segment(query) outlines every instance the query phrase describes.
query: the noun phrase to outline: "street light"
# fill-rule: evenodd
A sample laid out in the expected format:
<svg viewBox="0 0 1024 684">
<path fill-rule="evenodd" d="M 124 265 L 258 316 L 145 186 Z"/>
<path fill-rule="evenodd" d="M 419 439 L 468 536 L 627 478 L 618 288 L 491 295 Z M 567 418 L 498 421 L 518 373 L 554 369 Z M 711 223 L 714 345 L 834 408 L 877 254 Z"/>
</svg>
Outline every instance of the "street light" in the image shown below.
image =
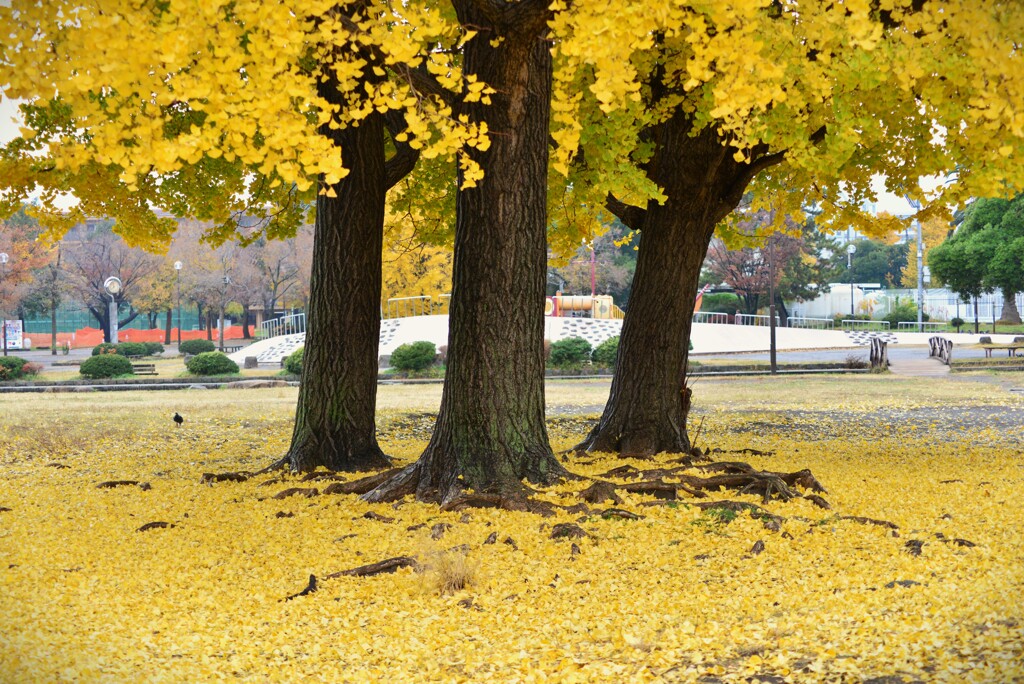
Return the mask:
<svg viewBox="0 0 1024 684">
<path fill-rule="evenodd" d="M 224 337 L 225 315 L 225 309 L 227 293 L 227 289 L 231 281 L 230 277 L 228 275 L 224 275 L 222 280 L 224 286 L 221 299 L 220 306 L 219 337 L 219 343 L 220 351 L 224 352 Z"/>
<path fill-rule="evenodd" d="M 118 278 L 114 276 L 108 278 L 104 282 L 104 288 L 110 297 L 110 302 L 108 306 L 108 314 L 110 321 L 110 342 L 117 345 L 118 328 L 116 295 L 121 292 L 123 282 Z"/>
<path fill-rule="evenodd" d="M 3 354 L 6 358 L 8 354 L 6 320 L 6 311 L 0 306 L 0 311 L 4 311 L 0 316 L 0 322 L 2 322 Z M 0 295 L 2 295 L 2 285 L 6 275 L 6 267 L 9 257 L 7 253 L 0 252 Z"/>
<path fill-rule="evenodd" d="M 848 257 L 848 269 L 850 280 L 850 301 L 851 307 L 850 311 L 851 319 L 855 319 L 854 304 L 854 285 L 852 269 L 852 257 L 856 250 L 856 245 L 852 243 L 849 243 L 846 249 Z"/>
<path fill-rule="evenodd" d="M 177 343 L 180 348 L 181 341 L 181 327 L 182 323 L 181 318 L 181 302 L 180 279 L 180 274 L 183 264 L 181 261 L 174 261 L 174 267 L 176 274 L 177 300 Z"/>
</svg>

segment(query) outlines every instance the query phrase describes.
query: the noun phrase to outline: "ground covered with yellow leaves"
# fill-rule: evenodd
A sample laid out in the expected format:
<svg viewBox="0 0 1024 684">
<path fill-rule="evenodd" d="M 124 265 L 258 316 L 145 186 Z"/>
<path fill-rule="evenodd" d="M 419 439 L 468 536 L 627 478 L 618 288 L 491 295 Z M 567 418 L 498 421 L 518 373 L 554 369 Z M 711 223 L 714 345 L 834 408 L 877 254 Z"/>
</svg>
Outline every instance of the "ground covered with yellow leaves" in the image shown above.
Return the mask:
<svg viewBox="0 0 1024 684">
<path fill-rule="evenodd" d="M 854 379 L 704 381 L 696 388 L 693 432 L 714 457 L 783 473 L 809 467 L 825 488 L 829 511 L 804 498 L 763 504 L 760 496 L 723 492 L 669 501 L 619 489 L 616 508 L 639 517 L 608 514 L 611 502 L 550 517 L 485 509 L 449 512 L 408 500 L 395 505 L 368 505 L 352 495 L 323 493 L 333 482 L 267 474 L 241 482 L 202 482 L 202 474 L 259 469 L 284 452 L 290 433 L 295 390 L 122 393 L 30 398 L 0 394 L 0 682 L 397 681 L 951 681 L 1024 682 L 1024 398 L 990 382 L 862 377 Z M 380 425 L 384 449 L 405 463 L 427 443 L 437 391 L 382 388 Z M 584 434 L 608 386 L 582 383 L 554 390 L 551 431 L 555 448 L 567 448 Z M 670 464 L 675 454 L 650 462 L 601 457 L 569 458 L 572 471 L 623 485 L 633 480 L 605 474 L 625 464 L 643 471 Z M 393 573 L 363 577 L 334 574 L 397 556 L 415 561 Z M 590 482 L 580 480 L 539 493 L 540 499 L 571 507 Z M 720 498 L 762 506 L 779 518 L 705 505 Z M 559 523 L 576 523 L 586 536 L 551 538 Z M 288 488 L 316 489 L 318 495 L 275 497 Z M 169 418 L 176 409 L 186 417 L 180 429 Z"/>
</svg>

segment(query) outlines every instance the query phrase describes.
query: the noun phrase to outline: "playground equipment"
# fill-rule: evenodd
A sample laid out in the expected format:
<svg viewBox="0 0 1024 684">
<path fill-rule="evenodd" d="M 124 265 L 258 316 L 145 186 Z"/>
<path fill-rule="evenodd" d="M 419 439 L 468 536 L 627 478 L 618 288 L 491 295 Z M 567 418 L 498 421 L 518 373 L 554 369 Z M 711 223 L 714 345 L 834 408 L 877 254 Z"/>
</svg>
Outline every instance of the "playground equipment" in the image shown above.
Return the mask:
<svg viewBox="0 0 1024 684">
<path fill-rule="evenodd" d="M 614 304 L 613 299 L 610 295 L 584 296 L 563 295 L 559 292 L 553 296 L 546 299 L 545 316 L 561 317 L 570 316 L 577 313 L 589 313 L 590 318 L 607 320 L 620 319 L 624 317 L 624 312 Z"/>
</svg>

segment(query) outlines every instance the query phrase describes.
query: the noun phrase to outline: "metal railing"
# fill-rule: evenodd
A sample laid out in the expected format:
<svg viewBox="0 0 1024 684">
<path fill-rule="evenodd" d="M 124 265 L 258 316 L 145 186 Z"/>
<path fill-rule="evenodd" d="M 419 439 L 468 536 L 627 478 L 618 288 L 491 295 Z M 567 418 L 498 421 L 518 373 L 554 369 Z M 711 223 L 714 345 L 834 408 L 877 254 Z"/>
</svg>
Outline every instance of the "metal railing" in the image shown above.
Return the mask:
<svg viewBox="0 0 1024 684">
<path fill-rule="evenodd" d="M 765 326 L 770 326 L 770 316 L 766 315 L 736 314 L 735 319 L 735 323 L 738 325 Z M 776 314 L 775 319 L 776 326 L 780 326 L 780 318 Z"/>
<path fill-rule="evenodd" d="M 917 331 L 938 331 L 944 328 L 946 324 L 942 322 L 922 322 L 922 323 L 902 321 L 897 323 L 897 329 L 901 331 L 906 331 L 910 332 Z"/>
<path fill-rule="evenodd" d="M 874 320 L 844 319 L 840 322 L 843 330 L 856 330 L 879 331 L 886 331 L 890 329 L 890 324 L 888 321 Z"/>
<path fill-rule="evenodd" d="M 284 335 L 302 333 L 306 333 L 306 317 L 305 313 L 298 313 L 267 320 L 261 323 L 257 336 L 263 339 Z"/>
<path fill-rule="evenodd" d="M 725 313 L 711 312 L 695 312 L 692 319 L 694 323 L 723 324 L 729 324 L 729 315 Z"/>
<path fill-rule="evenodd" d="M 834 319 L 830 318 L 796 317 L 788 317 L 787 325 L 791 328 L 814 329 L 833 330 L 835 324 Z"/>
<path fill-rule="evenodd" d="M 623 320 L 625 316 L 625 312 L 619 307 L 613 303 L 611 310 L 611 319 L 616 320 Z"/>
<path fill-rule="evenodd" d="M 386 304 L 382 309 L 382 318 L 388 319 L 395 318 L 429 315 L 433 313 L 433 299 L 429 296 L 414 296 L 410 297 L 391 298 L 387 300 Z"/>
</svg>

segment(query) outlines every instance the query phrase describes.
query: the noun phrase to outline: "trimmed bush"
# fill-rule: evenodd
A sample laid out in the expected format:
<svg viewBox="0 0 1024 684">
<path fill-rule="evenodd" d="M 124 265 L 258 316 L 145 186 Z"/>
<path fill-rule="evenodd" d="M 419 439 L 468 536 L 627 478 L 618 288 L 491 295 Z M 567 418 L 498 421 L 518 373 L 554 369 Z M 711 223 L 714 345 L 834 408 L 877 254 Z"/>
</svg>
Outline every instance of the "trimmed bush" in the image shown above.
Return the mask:
<svg viewBox="0 0 1024 684">
<path fill-rule="evenodd" d="M 116 344 L 104 342 L 94 347 L 92 351 L 92 356 L 96 356 L 104 354 L 117 354 L 117 346 Z"/>
<path fill-rule="evenodd" d="M 117 377 L 123 375 L 131 375 L 133 371 L 131 362 L 125 357 L 118 354 L 103 353 L 85 360 L 80 367 L 80 373 L 83 377 L 92 379 Z"/>
<path fill-rule="evenodd" d="M 145 343 L 133 342 L 124 342 L 117 345 L 117 354 L 127 357 L 138 356 L 145 356 L 147 353 L 147 349 Z"/>
<path fill-rule="evenodd" d="M 394 350 L 391 356 L 390 365 L 394 368 L 401 371 L 421 371 L 433 365 L 437 354 L 436 347 L 431 341 L 419 341 L 411 344 L 401 345 Z"/>
<path fill-rule="evenodd" d="M 304 352 L 304 347 L 300 347 L 290 354 L 284 361 L 284 367 L 285 371 L 292 375 L 301 376 L 303 364 Z"/>
<path fill-rule="evenodd" d="M 146 349 L 146 356 L 157 356 L 163 354 L 165 349 L 162 343 L 156 342 L 143 342 Z"/>
<path fill-rule="evenodd" d="M 737 310 L 741 308 L 741 303 L 739 297 L 732 293 L 722 292 L 724 293 L 705 294 L 702 299 L 701 312 L 725 313 L 730 315 L 735 314 Z"/>
<path fill-rule="evenodd" d="M 24 369 L 28 362 L 24 358 L 13 356 L 0 357 L 0 381 L 15 380 L 22 378 L 24 374 Z"/>
<path fill-rule="evenodd" d="M 554 342 L 551 347 L 548 365 L 558 368 L 579 367 L 589 360 L 593 350 L 591 344 L 582 337 L 572 337 Z"/>
<path fill-rule="evenodd" d="M 201 353 L 191 358 L 186 365 L 189 372 L 194 375 L 207 376 L 230 374 L 238 373 L 239 369 L 236 363 L 230 359 L 227 355 L 221 352 L 213 351 Z"/>
<path fill-rule="evenodd" d="M 592 360 L 595 365 L 608 368 L 613 368 L 615 364 L 618 350 L 619 340 L 619 336 L 614 336 L 599 344 L 594 350 L 592 354 Z"/>
<path fill-rule="evenodd" d="M 198 340 L 189 340 L 183 341 L 179 347 L 179 352 L 183 354 L 196 355 L 203 353 L 216 351 L 216 346 L 211 340 L 196 339 Z"/>
</svg>

